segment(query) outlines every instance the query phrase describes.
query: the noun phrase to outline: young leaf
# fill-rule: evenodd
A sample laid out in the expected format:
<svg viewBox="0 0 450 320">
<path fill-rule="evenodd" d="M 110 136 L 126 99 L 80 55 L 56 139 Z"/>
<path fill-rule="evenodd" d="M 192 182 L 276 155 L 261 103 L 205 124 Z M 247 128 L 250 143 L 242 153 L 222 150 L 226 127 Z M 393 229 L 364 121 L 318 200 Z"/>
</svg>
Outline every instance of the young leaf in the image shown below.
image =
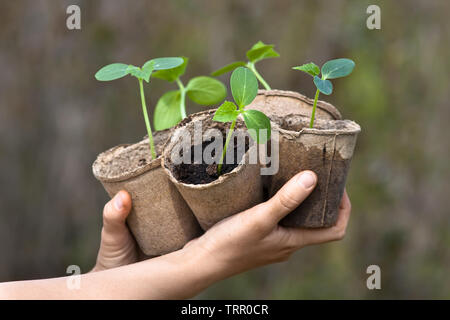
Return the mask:
<svg viewBox="0 0 450 320">
<path fill-rule="evenodd" d="M 159 70 L 163 70 L 170 69 L 177 67 L 182 64 L 183 64 L 184 60 L 182 58 L 178 57 L 165 57 L 161 58 L 156 58 L 149 61 L 145 64 L 144 65 L 143 67 L 144 69 L 146 64 L 151 62 L 152 60 L 154 63 L 154 69 L 155 71 Z"/>
<path fill-rule="evenodd" d="M 146 77 L 145 74 L 141 69 L 141 68 L 131 65 L 129 65 L 127 69 L 127 73 L 128 73 L 133 76 L 134 76 L 139 79 L 144 79 Z"/>
<path fill-rule="evenodd" d="M 171 82 L 175 81 L 177 78 L 182 76 L 185 72 L 186 67 L 189 59 L 186 57 L 182 57 L 184 62 L 180 65 L 177 67 L 171 69 L 155 71 L 152 75 L 152 77 L 157 78 L 158 78 Z"/>
<path fill-rule="evenodd" d="M 225 122 L 231 122 L 235 120 L 238 117 L 239 113 L 236 106 L 233 102 L 227 101 L 225 101 L 216 111 L 213 118 L 214 121 Z"/>
<path fill-rule="evenodd" d="M 180 108 L 180 102 L 181 96 L 179 90 L 167 91 L 158 101 L 154 113 L 154 124 L 156 130 L 162 130 L 173 127 L 175 125 L 180 122 L 182 118 Z"/>
<path fill-rule="evenodd" d="M 230 84 L 233 97 L 237 105 L 242 108 L 249 104 L 253 101 L 257 94 L 258 88 L 258 82 L 253 72 L 247 68 L 243 67 L 238 67 L 232 74 L 230 80 Z"/>
<path fill-rule="evenodd" d="M 349 75 L 352 71 L 355 65 L 353 61 L 349 59 L 341 58 L 342 59 L 337 59 L 331 60 L 325 63 L 322 67 L 322 75 L 323 79 L 332 79 L 342 77 Z"/>
<path fill-rule="evenodd" d="M 333 87 L 331 81 L 324 79 L 322 79 L 317 76 L 315 76 L 314 79 L 314 83 L 319 91 L 326 95 L 330 95 L 332 93 Z"/>
<path fill-rule="evenodd" d="M 151 60 L 149 63 L 147 63 L 142 67 L 143 79 L 148 83 L 150 79 L 150 75 L 151 76 L 154 69 L 154 65 L 155 65 L 154 61 Z"/>
<path fill-rule="evenodd" d="M 128 73 L 128 65 L 121 63 L 113 63 L 102 68 L 95 74 L 95 78 L 100 81 L 109 81 L 121 78 L 127 75 Z"/>
<path fill-rule="evenodd" d="M 301 66 L 299 66 L 293 67 L 293 69 L 302 71 L 307 73 L 314 77 L 314 76 L 318 76 L 320 73 L 320 69 L 317 65 L 312 62 L 310 63 L 304 64 Z"/>
<path fill-rule="evenodd" d="M 250 130 L 248 131 L 251 137 L 258 143 L 264 143 L 270 139 L 271 131 L 271 126 L 269 118 L 263 113 L 259 111 L 250 109 L 243 112 L 243 115 L 246 126 Z M 265 128 L 267 133 L 265 138 L 264 136 L 260 137 L 260 130 Z M 263 140 L 259 139 L 263 137 Z"/>
<path fill-rule="evenodd" d="M 250 62 L 255 63 L 263 59 L 278 57 L 279 57 L 279 54 L 273 49 L 274 45 L 269 45 L 265 44 L 261 41 L 258 41 L 251 49 L 247 51 L 246 55 Z"/>
<path fill-rule="evenodd" d="M 242 61 L 238 61 L 229 64 L 211 73 L 212 76 L 219 76 L 223 74 L 227 73 L 241 66 L 246 66 L 246 63 Z"/>
<path fill-rule="evenodd" d="M 213 78 L 205 76 L 200 76 L 191 79 L 186 87 L 187 96 L 193 101 L 198 104 L 203 105 L 210 105 L 217 104 L 225 98 L 227 93 L 226 88 L 223 83 Z"/>
</svg>

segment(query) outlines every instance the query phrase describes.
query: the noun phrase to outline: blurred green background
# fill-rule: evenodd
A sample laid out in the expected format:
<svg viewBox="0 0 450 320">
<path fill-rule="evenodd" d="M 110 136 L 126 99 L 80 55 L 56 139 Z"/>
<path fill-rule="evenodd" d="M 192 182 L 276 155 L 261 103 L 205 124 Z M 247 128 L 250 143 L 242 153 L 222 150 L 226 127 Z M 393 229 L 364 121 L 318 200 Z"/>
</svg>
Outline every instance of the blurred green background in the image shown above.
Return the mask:
<svg viewBox="0 0 450 320">
<path fill-rule="evenodd" d="M 99 243 L 102 207 L 109 197 L 91 173 L 91 165 L 98 153 L 117 144 L 138 141 L 145 133 L 136 81 L 129 77 L 109 83 L 98 83 L 93 76 L 101 66 L 115 61 L 141 65 L 151 57 L 184 55 L 190 58 L 185 78 L 204 75 L 229 62 L 246 57 L 244 52 L 259 40 L 275 44 L 282 58 L 262 61 L 258 68 L 273 88 L 298 91 L 312 97 L 315 90 L 310 77 L 290 68 L 311 61 L 321 64 L 331 58 L 348 57 L 357 62 L 352 76 L 334 81 L 335 93 L 325 99 L 337 106 L 345 117 L 357 121 L 362 127 L 348 180 L 348 190 L 354 207 L 346 238 L 340 242 L 306 248 L 295 254 L 289 262 L 261 268 L 221 282 L 201 294 L 200 298 L 274 298 L 293 299 L 316 298 L 450 298 L 450 224 L 449 119 L 450 24 L 448 20 L 450 2 L 433 0 L 359 1 L 335 0 L 331 1 L 269 0 L 194 1 L 180 0 L 131 1 L 113 0 L 79 1 L 0 1 L 0 281 L 63 276 L 68 265 L 78 264 L 85 273 L 93 267 Z M 158 98 L 174 85 L 155 78 L 146 88 L 148 106 L 154 107 Z M 81 31 L 71 31 L 66 28 L 66 8 L 70 3 L 81 6 Z M 372 264 L 381 266 L 382 290 L 366 289 L 366 267 Z M 366 9 L 372 3 L 381 7 L 381 30 L 368 30 Z M 189 112 L 199 111 L 202 107 L 188 103 Z M 220 78 L 227 83 L 229 74 Z"/>
</svg>

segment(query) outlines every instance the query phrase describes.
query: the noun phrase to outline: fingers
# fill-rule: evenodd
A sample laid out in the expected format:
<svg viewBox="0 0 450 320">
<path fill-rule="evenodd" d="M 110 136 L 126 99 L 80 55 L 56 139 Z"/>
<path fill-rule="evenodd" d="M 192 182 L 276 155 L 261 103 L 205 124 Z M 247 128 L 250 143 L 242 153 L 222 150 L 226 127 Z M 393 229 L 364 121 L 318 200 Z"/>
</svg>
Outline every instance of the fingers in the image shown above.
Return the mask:
<svg viewBox="0 0 450 320">
<path fill-rule="evenodd" d="M 341 240 L 345 237 L 346 230 L 350 216 L 351 210 L 351 205 L 350 200 L 346 191 L 345 190 L 339 207 L 338 218 L 335 226 L 328 228 L 311 229 L 299 228 L 298 229 L 292 228 L 286 229 L 287 232 L 289 232 L 290 245 L 300 247 L 332 241 Z"/>
<path fill-rule="evenodd" d="M 105 205 L 103 213 L 103 223 L 105 231 L 109 232 L 113 232 L 121 229 L 126 228 L 125 221 L 131 210 L 131 196 L 127 192 L 122 190 L 115 195 L 113 199 L 112 199 Z"/>
<path fill-rule="evenodd" d="M 299 173 L 292 178 L 269 200 L 251 209 L 250 210 L 249 214 L 254 213 L 254 216 L 261 221 L 267 223 L 267 225 L 274 226 L 285 216 L 301 204 L 307 196 L 311 193 L 315 186 L 317 181 L 317 177 L 314 172 L 308 170 Z"/>
</svg>

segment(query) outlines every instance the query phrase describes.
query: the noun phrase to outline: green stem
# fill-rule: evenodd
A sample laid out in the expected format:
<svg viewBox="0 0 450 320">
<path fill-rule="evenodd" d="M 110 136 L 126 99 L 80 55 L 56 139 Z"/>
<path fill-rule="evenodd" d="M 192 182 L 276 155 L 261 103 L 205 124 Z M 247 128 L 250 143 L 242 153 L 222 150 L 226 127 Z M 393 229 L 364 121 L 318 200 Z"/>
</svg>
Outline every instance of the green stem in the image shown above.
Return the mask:
<svg viewBox="0 0 450 320">
<path fill-rule="evenodd" d="M 186 91 L 184 86 L 179 78 L 178 79 L 177 77 L 176 82 L 179 87 L 180 92 L 181 96 L 180 107 L 180 111 L 182 118 L 183 119 L 187 117 L 186 112 L 185 101 Z"/>
<path fill-rule="evenodd" d="M 150 122 L 148 117 L 147 110 L 144 93 L 143 84 L 143 80 L 138 78 L 139 82 L 140 89 L 142 108 L 145 122 L 148 134 L 150 146 L 151 151 L 152 159 L 156 159 L 156 155 L 154 143 L 152 133 Z"/>
<path fill-rule="evenodd" d="M 271 90 L 271 88 L 268 84 L 259 73 L 256 69 L 253 63 L 249 62 L 247 65 L 249 69 L 253 72 L 262 85 L 264 86 L 266 90 Z"/>
<path fill-rule="evenodd" d="M 237 117 L 232 123 L 226 139 L 225 145 L 223 149 L 219 163 L 217 170 L 217 173 L 220 177 L 224 157 L 226 153 L 227 148 L 233 132 L 236 122 Z"/>
<path fill-rule="evenodd" d="M 311 116 L 310 125 L 310 126 L 308 127 L 313 128 L 314 121 L 315 117 L 315 113 L 318 99 L 320 91 L 317 88 L 314 100 L 313 108 Z"/>
</svg>

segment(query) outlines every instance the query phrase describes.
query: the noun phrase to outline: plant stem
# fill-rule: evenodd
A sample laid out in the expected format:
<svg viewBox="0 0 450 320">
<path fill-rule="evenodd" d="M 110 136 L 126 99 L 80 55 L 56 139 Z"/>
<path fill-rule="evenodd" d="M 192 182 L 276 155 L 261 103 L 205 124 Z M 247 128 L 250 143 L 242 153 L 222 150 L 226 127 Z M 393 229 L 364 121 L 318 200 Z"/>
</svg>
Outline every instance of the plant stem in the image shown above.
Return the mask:
<svg viewBox="0 0 450 320">
<path fill-rule="evenodd" d="M 315 117 L 315 113 L 318 99 L 320 91 L 319 90 L 318 88 L 316 91 L 313 107 L 313 108 L 311 116 L 310 125 L 310 126 L 308 127 L 313 128 L 314 121 Z"/>
<path fill-rule="evenodd" d="M 148 117 L 147 110 L 144 93 L 143 84 L 143 79 L 138 79 L 139 81 L 140 90 L 142 107 L 145 122 L 148 134 L 150 146 L 151 151 L 152 159 L 156 159 L 156 155 L 154 143 L 152 133 L 150 122 Z"/>
<path fill-rule="evenodd" d="M 267 90 L 271 90 L 271 88 L 268 84 L 259 73 L 256 69 L 253 63 L 249 62 L 248 62 L 247 66 L 255 75 L 260 82 L 265 88 Z"/>
<path fill-rule="evenodd" d="M 237 117 L 232 123 L 226 139 L 225 145 L 223 149 L 217 170 L 217 174 L 220 176 L 224 157 L 225 157 L 226 151 L 230 140 L 236 123 Z"/>
<path fill-rule="evenodd" d="M 187 116 L 186 114 L 185 99 L 186 91 L 184 86 L 179 78 L 178 79 L 177 77 L 176 82 L 179 87 L 180 92 L 181 96 L 180 107 L 180 112 L 183 120 Z"/>
</svg>

